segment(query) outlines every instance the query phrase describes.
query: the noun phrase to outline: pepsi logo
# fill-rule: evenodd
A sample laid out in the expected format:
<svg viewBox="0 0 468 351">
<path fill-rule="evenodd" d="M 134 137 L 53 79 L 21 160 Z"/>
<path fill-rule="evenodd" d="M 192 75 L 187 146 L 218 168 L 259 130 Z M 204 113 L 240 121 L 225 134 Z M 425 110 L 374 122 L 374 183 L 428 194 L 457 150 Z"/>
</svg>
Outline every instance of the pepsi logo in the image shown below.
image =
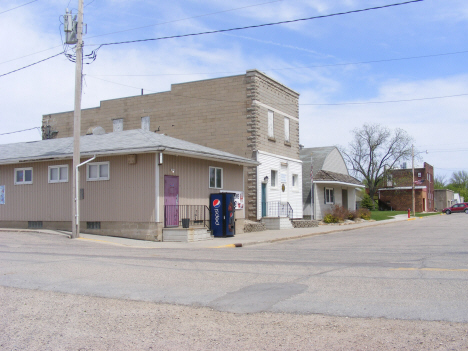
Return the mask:
<svg viewBox="0 0 468 351">
<path fill-rule="evenodd" d="M 218 208 L 221 206 L 221 201 L 219 199 L 215 199 L 213 202 L 213 208 L 217 209 Z"/>
</svg>

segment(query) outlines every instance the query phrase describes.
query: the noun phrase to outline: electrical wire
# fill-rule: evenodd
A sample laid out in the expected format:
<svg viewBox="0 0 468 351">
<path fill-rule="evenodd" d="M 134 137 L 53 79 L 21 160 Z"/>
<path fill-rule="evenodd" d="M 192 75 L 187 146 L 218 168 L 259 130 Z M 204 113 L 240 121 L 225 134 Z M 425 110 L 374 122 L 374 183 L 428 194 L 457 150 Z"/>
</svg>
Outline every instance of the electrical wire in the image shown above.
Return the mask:
<svg viewBox="0 0 468 351">
<path fill-rule="evenodd" d="M 1 133 L 0 136 L 12 134 L 22 132 L 28 131 L 36 129 L 40 130 L 42 128 L 40 127 L 34 127 L 32 128 L 26 129 L 10 132 L 5 133 Z"/>
<path fill-rule="evenodd" d="M 86 46 L 93 46 L 100 45 L 95 51 L 99 50 L 102 46 L 118 45 L 151 41 L 155 41 L 169 39 L 180 38 L 210 34 L 221 33 L 240 30 L 265 27 L 283 24 L 295 23 L 298 22 L 332 17 L 375 10 L 405 5 L 413 3 L 425 1 L 423 0 L 411 0 L 405 2 L 389 4 L 375 7 L 353 10 L 325 15 L 315 16 L 305 18 L 275 22 L 263 24 L 217 30 L 195 33 L 178 35 L 155 38 L 142 39 L 127 41 L 109 43 L 97 44 L 89 44 Z"/>
<path fill-rule="evenodd" d="M 27 5 L 37 1 L 39 0 L 34 0 L 32 1 L 31 1 L 27 3 L 23 4 L 13 8 L 0 12 L 0 14 L 2 14 L 16 9 Z"/>
<path fill-rule="evenodd" d="M 192 19 L 200 18 L 227 12 L 235 11 L 248 8 L 253 7 L 264 5 L 272 3 L 284 1 L 282 0 L 273 0 L 275 1 L 271 1 L 247 6 L 236 8 L 205 14 L 195 16 L 191 17 L 163 22 L 150 25 L 147 25 L 119 31 L 103 34 L 90 37 L 88 37 L 88 39 L 105 36 L 120 33 L 142 29 L 161 25 L 173 23 L 187 20 Z"/>
<path fill-rule="evenodd" d="M 5 74 L 1 74 L 0 77 L 2 77 L 22 70 L 35 65 L 53 58 L 59 56 L 63 54 L 64 53 L 63 51 L 59 53 L 44 59 L 31 64 L 20 68 L 6 73 Z"/>
<path fill-rule="evenodd" d="M 462 94 L 441 96 L 420 98 L 409 99 L 395 100 L 379 101 L 359 102 L 332 103 L 328 104 L 299 103 L 299 106 L 327 106 L 350 105 L 355 105 L 378 104 L 392 103 L 407 102 L 418 101 L 439 99 L 459 97 L 468 96 L 468 93 Z M 91 75 L 86 76 L 96 79 L 113 84 L 124 86 L 136 89 L 143 89 L 150 92 L 159 93 L 149 89 L 127 85 L 111 81 L 104 79 Z M 173 93 L 173 95 L 178 96 L 197 99 L 213 101 L 232 102 L 232 103 L 245 102 L 237 100 L 225 100 L 205 98 L 199 97 L 176 94 Z M 296 105 L 294 104 L 277 104 L 283 106 L 292 105 Z"/>
<path fill-rule="evenodd" d="M 400 6 L 425 1 L 423 0 L 411 0 L 405 2 L 389 4 L 381 6 L 362 9 L 348 11 L 325 15 L 315 16 L 306 18 L 291 20 L 277 22 L 250 26 L 218 30 L 187 34 L 164 37 L 118 42 L 100 44 L 98 48 L 94 50 L 89 54 L 85 56 L 91 60 L 90 64 L 96 59 L 98 50 L 105 46 L 126 44 L 160 40 L 195 36 L 233 31 L 252 28 L 256 28 L 277 25 L 324 18 L 368 11 Z M 2 77 L 21 70 L 52 58 L 64 53 L 64 51 L 58 54 L 13 71 L 0 75 Z M 94 46 L 97 44 L 89 44 L 85 46 Z"/>
</svg>

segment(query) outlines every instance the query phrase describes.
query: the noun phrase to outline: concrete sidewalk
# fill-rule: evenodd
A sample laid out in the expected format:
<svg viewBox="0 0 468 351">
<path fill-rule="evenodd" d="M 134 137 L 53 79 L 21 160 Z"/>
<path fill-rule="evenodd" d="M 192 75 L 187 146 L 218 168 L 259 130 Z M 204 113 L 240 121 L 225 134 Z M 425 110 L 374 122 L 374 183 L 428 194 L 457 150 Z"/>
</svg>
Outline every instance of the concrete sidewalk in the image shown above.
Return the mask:
<svg viewBox="0 0 468 351">
<path fill-rule="evenodd" d="M 152 248 L 156 249 L 179 248 L 191 249 L 208 248 L 227 248 L 242 247 L 259 244 L 271 243 L 308 237 L 318 235 L 353 230 L 361 228 L 380 226 L 386 224 L 417 219 L 413 217 L 408 220 L 407 215 L 398 215 L 393 219 L 378 221 L 366 221 L 357 223 L 321 225 L 317 227 L 279 230 L 269 230 L 257 232 L 239 234 L 233 237 L 219 238 L 214 238 L 210 240 L 186 243 L 187 242 L 157 242 L 105 236 L 88 234 L 80 234 L 79 240 L 94 242 L 98 244 L 115 245 L 136 248 Z M 71 233 L 48 230 L 6 229 L 0 229 L 0 231 L 4 231 L 39 232 L 44 234 L 63 235 L 71 237 Z"/>
</svg>

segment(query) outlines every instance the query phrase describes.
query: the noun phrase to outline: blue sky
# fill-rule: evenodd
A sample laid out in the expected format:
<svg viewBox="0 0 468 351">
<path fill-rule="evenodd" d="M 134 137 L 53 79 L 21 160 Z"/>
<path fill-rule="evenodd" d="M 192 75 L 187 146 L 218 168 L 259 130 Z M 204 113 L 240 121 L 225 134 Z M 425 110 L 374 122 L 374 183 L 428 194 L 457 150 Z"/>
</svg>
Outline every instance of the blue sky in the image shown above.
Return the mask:
<svg viewBox="0 0 468 351">
<path fill-rule="evenodd" d="M 453 171 L 468 170 L 468 149 L 466 143 L 468 92 L 468 2 L 464 0 L 425 0 L 401 6 L 280 25 L 182 38 L 103 47 L 98 52 L 96 61 L 84 67 L 83 108 L 95 107 L 102 100 L 138 95 L 142 87 L 146 93 L 170 90 L 171 83 L 176 83 L 245 73 L 249 69 L 259 69 L 300 93 L 300 143 L 307 147 L 335 145 L 346 145 L 352 138 L 351 130 L 366 123 L 378 123 L 393 129 L 402 128 L 414 137 L 415 148 L 429 152 L 420 159 L 434 165 L 436 174 L 450 176 Z M 97 44 L 185 34 L 289 20 L 349 11 L 401 2 L 386 0 L 280 0 L 242 0 L 234 2 L 207 0 L 140 1 L 136 0 L 85 0 L 84 14 L 88 29 L 85 52 L 90 54 Z M 42 114 L 73 110 L 74 103 L 74 64 L 61 56 L 0 78 L 1 114 L 0 134 L 41 126 Z M 17 0 L 2 0 L 0 4 L 0 75 L 56 54 L 62 50 L 60 21 L 67 7 L 77 12 L 78 0 Z M 0 136 L 0 143 L 40 140 L 40 132 L 32 131 Z M 384 102 L 396 100 L 414 100 L 403 102 Z"/>
</svg>

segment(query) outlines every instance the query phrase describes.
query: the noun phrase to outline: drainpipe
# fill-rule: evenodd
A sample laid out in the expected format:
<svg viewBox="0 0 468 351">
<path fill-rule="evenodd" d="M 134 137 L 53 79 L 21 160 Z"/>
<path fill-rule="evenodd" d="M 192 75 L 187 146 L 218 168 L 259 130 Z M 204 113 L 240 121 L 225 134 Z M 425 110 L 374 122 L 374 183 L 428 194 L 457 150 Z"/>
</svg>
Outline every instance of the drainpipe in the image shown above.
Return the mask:
<svg viewBox="0 0 468 351">
<path fill-rule="evenodd" d="M 79 167 L 80 167 L 96 159 L 96 155 L 95 154 L 92 158 L 87 160 L 82 163 L 77 165 L 76 168 L 76 191 L 75 195 L 76 201 L 76 210 L 75 214 L 76 232 L 76 238 L 79 238 L 80 234 L 80 216 L 79 195 L 79 190 L 80 192 L 79 183 Z"/>
</svg>

